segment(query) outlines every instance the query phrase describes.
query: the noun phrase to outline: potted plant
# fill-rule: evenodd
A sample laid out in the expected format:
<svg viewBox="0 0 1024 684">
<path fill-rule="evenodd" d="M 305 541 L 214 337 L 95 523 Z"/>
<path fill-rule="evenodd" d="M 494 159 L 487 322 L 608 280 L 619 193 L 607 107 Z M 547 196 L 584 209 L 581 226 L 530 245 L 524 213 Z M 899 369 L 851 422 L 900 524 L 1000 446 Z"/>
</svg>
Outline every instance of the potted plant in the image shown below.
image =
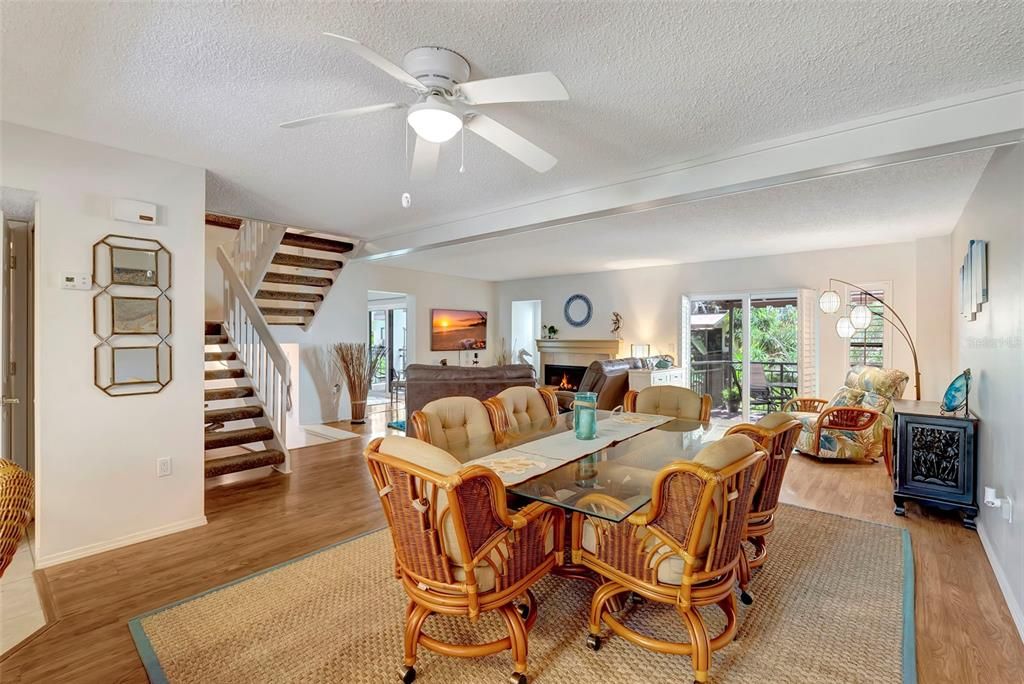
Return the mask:
<svg viewBox="0 0 1024 684">
<path fill-rule="evenodd" d="M 558 332 L 558 328 L 553 325 L 542 324 L 542 337 L 545 339 L 556 339 Z"/>
<path fill-rule="evenodd" d="M 351 423 L 356 424 L 365 423 L 366 403 L 368 395 L 376 369 L 384 355 L 386 348 L 382 346 L 367 350 L 367 345 L 363 343 L 344 342 L 333 345 L 333 349 L 335 360 L 344 378 L 349 391 L 351 406 Z"/>
<path fill-rule="evenodd" d="M 741 402 L 741 396 L 739 388 L 734 386 L 730 386 L 722 390 L 722 397 L 727 406 L 730 413 L 735 413 L 739 411 Z"/>
</svg>

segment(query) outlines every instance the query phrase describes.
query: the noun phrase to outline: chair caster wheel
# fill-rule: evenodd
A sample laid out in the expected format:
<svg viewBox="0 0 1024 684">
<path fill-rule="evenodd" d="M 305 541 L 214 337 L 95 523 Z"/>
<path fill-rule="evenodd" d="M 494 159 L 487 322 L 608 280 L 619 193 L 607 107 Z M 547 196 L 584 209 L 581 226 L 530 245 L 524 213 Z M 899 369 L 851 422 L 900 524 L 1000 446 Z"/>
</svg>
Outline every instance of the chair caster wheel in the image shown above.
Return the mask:
<svg viewBox="0 0 1024 684">
<path fill-rule="evenodd" d="M 754 602 L 753 598 L 750 594 L 745 591 L 743 591 L 740 596 L 741 602 L 745 605 L 750 605 Z"/>
<path fill-rule="evenodd" d="M 415 681 L 416 677 L 416 671 L 414 667 L 410 666 L 406 666 L 401 669 L 402 680 L 403 684 L 411 684 Z"/>
<path fill-rule="evenodd" d="M 601 646 L 601 639 L 596 635 L 591 634 L 587 636 L 586 643 L 587 648 L 595 652 L 600 650 Z"/>
<path fill-rule="evenodd" d="M 528 679 L 526 675 L 522 673 L 513 672 L 509 679 L 509 684 L 528 684 Z"/>
<path fill-rule="evenodd" d="M 515 606 L 516 610 L 521 618 L 525 620 L 529 617 L 531 610 L 530 604 L 526 603 L 520 603 Z"/>
</svg>

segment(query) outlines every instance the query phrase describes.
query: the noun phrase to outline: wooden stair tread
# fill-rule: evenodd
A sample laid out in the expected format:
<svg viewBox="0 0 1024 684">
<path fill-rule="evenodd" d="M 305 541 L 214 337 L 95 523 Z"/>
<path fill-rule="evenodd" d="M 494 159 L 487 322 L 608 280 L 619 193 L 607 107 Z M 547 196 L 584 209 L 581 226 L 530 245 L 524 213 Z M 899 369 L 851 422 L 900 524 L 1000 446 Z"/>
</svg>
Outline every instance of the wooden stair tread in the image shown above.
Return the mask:
<svg viewBox="0 0 1024 684">
<path fill-rule="evenodd" d="M 231 446 L 238 446 L 251 443 L 268 441 L 274 439 L 274 432 L 270 427 L 255 427 L 204 433 L 206 450 Z"/>
<path fill-rule="evenodd" d="M 205 344 L 210 345 L 227 344 L 229 341 L 227 335 L 205 335 Z"/>
<path fill-rule="evenodd" d="M 204 359 L 206 361 L 228 361 L 237 360 L 237 353 L 233 351 L 216 351 L 212 352 L 205 352 Z"/>
<path fill-rule="evenodd" d="M 245 398 L 255 396 L 254 388 L 250 386 L 240 386 L 238 387 L 232 387 L 209 389 L 204 390 L 204 401 L 208 402 L 214 401 Z"/>
<path fill-rule="evenodd" d="M 315 312 L 311 309 L 299 308 L 267 307 L 260 306 L 260 311 L 266 316 L 306 317 L 312 316 Z"/>
<path fill-rule="evenodd" d="M 259 289 L 254 299 L 261 300 L 290 301 L 316 303 L 322 301 L 324 298 L 322 294 L 305 292 L 294 292 L 288 291 Z"/>
<path fill-rule="evenodd" d="M 268 271 L 264 277 L 263 282 L 269 283 L 303 285 L 322 288 L 331 286 L 333 282 L 331 278 L 299 275 L 300 274 L 282 273 Z"/>
<path fill-rule="evenodd" d="M 222 423 L 239 420 L 243 420 L 259 418 L 264 416 L 264 412 L 262 406 L 254 405 L 256 406 L 243 406 L 219 409 L 210 409 L 205 411 L 205 423 Z"/>
<path fill-rule="evenodd" d="M 225 368 L 223 369 L 214 369 L 204 371 L 204 379 L 207 380 L 232 379 L 244 378 L 246 376 L 244 368 Z"/>
<path fill-rule="evenodd" d="M 229 456 L 209 459 L 205 463 L 205 476 L 208 478 L 256 468 L 277 465 L 284 463 L 285 459 L 283 452 L 274 449 L 270 449 Z"/>
<path fill-rule="evenodd" d="M 282 240 L 281 244 L 288 246 L 311 249 L 342 254 L 352 251 L 355 246 L 351 243 L 339 240 L 334 240 L 312 236 L 286 232 Z"/>
<path fill-rule="evenodd" d="M 331 271 L 341 268 L 344 264 L 340 261 L 282 253 L 276 253 L 273 258 L 272 263 L 276 265 Z"/>
</svg>

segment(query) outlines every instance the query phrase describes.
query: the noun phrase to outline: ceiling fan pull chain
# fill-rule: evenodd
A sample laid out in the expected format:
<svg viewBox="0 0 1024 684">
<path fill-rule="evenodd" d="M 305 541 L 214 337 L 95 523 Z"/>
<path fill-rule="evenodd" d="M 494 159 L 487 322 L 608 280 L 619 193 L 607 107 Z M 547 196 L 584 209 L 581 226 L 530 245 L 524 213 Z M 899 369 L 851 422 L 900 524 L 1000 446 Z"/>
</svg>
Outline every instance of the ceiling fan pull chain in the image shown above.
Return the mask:
<svg viewBox="0 0 1024 684">
<path fill-rule="evenodd" d="M 464 162 L 465 156 L 465 150 L 464 146 L 465 136 L 465 126 L 462 126 L 461 131 L 461 137 L 460 141 L 461 149 L 461 156 L 459 172 L 464 174 L 465 168 Z"/>
</svg>

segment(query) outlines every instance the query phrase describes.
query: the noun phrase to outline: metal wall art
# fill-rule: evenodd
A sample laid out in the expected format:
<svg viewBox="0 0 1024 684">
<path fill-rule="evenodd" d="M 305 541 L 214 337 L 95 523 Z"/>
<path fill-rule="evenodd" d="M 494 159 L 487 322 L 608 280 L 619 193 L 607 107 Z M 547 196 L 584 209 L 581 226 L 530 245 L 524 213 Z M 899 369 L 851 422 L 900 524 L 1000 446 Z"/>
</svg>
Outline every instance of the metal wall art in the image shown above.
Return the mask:
<svg viewBox="0 0 1024 684">
<path fill-rule="evenodd" d="M 977 314 L 982 310 L 982 304 L 987 303 L 989 299 L 987 269 L 987 242 L 982 240 L 971 240 L 968 245 L 968 249 L 959 271 L 960 277 L 960 291 L 961 313 L 963 317 L 970 321 L 975 320 Z"/>
<path fill-rule="evenodd" d="M 120 235 L 108 235 L 93 245 L 93 281 L 100 289 L 93 299 L 94 333 L 100 341 L 95 348 L 94 380 L 97 387 L 112 396 L 159 393 L 172 380 L 171 346 L 172 303 L 169 294 L 171 286 L 171 254 L 159 241 Z"/>
</svg>

